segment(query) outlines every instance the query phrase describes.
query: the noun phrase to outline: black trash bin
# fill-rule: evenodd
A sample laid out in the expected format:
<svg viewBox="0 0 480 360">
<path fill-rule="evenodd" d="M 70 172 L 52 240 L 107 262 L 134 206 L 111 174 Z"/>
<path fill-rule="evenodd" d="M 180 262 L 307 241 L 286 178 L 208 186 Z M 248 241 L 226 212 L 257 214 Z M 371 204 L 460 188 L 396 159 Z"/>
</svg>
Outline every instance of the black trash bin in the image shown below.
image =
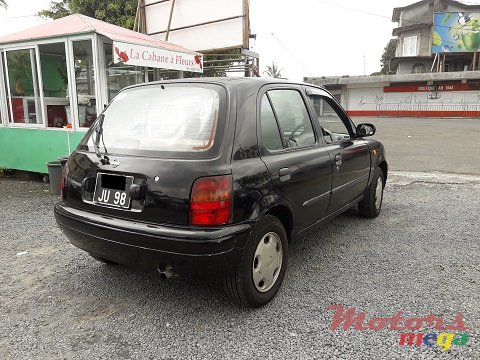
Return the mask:
<svg viewBox="0 0 480 360">
<path fill-rule="evenodd" d="M 62 169 L 62 165 L 60 161 L 51 161 L 46 164 L 48 168 L 49 177 L 51 192 L 56 195 L 59 195 L 61 192 L 61 185 Z"/>
</svg>

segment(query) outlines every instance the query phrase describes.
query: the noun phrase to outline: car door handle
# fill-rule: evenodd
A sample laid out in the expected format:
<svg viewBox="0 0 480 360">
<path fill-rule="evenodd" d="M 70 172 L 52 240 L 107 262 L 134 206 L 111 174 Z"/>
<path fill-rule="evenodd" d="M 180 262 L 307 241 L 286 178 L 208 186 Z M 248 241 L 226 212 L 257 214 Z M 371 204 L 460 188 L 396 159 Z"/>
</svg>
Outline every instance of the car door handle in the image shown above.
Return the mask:
<svg viewBox="0 0 480 360">
<path fill-rule="evenodd" d="M 286 181 L 290 179 L 291 175 L 290 169 L 288 168 L 282 168 L 280 169 L 279 170 L 279 176 L 281 181 Z"/>
<path fill-rule="evenodd" d="M 342 155 L 340 154 L 336 154 L 335 157 L 335 164 L 338 166 L 342 164 Z"/>
</svg>

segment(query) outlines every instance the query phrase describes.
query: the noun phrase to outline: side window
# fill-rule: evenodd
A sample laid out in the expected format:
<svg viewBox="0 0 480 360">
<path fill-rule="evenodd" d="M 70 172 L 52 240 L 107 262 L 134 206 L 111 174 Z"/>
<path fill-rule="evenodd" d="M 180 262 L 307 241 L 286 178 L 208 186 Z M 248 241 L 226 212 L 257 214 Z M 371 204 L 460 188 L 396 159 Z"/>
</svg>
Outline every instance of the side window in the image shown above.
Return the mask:
<svg viewBox="0 0 480 360">
<path fill-rule="evenodd" d="M 272 90 L 267 92 L 275 112 L 280 127 L 280 131 L 283 141 L 284 147 L 289 148 L 302 147 L 315 144 L 315 137 L 310 118 L 301 94 L 295 90 L 285 90 Z"/>
<path fill-rule="evenodd" d="M 264 95 L 261 102 L 261 111 L 260 120 L 261 124 L 262 140 L 264 145 L 266 149 L 271 150 L 277 150 L 283 148 L 282 141 L 278 127 L 273 110 L 268 99 L 266 95 Z"/>
<path fill-rule="evenodd" d="M 327 99 L 321 96 L 317 95 L 313 95 L 309 97 L 312 102 L 317 117 L 323 133 L 324 138 L 327 143 L 334 143 L 344 141 L 350 139 L 350 134 L 347 128 L 339 116 L 329 103 Z"/>
</svg>

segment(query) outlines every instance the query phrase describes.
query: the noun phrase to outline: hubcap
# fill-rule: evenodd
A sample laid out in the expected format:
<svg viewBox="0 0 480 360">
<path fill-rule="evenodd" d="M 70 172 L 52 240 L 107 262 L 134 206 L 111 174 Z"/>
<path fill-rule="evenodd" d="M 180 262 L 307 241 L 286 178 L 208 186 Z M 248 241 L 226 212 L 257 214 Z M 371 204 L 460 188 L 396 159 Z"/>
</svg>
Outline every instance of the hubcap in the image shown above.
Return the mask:
<svg viewBox="0 0 480 360">
<path fill-rule="evenodd" d="M 266 292 L 272 288 L 278 277 L 282 266 L 283 254 L 282 244 L 279 236 L 273 232 L 269 232 L 262 237 L 256 249 L 252 265 L 252 275 L 254 284 L 257 290 L 261 292 Z"/>
<path fill-rule="evenodd" d="M 380 209 L 382 203 L 383 193 L 383 181 L 381 177 L 379 177 L 377 183 L 375 194 L 375 207 L 377 210 Z"/>
</svg>

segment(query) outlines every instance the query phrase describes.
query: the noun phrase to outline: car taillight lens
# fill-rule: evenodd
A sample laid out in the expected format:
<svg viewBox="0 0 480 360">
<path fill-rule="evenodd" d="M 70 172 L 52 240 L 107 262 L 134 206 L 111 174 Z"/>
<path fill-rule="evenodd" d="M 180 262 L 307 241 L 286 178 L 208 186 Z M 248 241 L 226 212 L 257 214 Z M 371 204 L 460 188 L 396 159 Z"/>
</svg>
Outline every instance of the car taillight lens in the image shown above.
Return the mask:
<svg viewBox="0 0 480 360">
<path fill-rule="evenodd" d="M 226 224 L 230 221 L 231 209 L 232 176 L 213 176 L 197 179 L 193 185 L 190 200 L 190 224 L 201 226 L 209 226 Z"/>
<path fill-rule="evenodd" d="M 61 193 L 61 198 L 64 199 L 65 199 L 64 191 L 65 187 L 65 181 L 66 173 L 65 166 L 63 166 L 62 171 L 60 187 Z"/>
</svg>

